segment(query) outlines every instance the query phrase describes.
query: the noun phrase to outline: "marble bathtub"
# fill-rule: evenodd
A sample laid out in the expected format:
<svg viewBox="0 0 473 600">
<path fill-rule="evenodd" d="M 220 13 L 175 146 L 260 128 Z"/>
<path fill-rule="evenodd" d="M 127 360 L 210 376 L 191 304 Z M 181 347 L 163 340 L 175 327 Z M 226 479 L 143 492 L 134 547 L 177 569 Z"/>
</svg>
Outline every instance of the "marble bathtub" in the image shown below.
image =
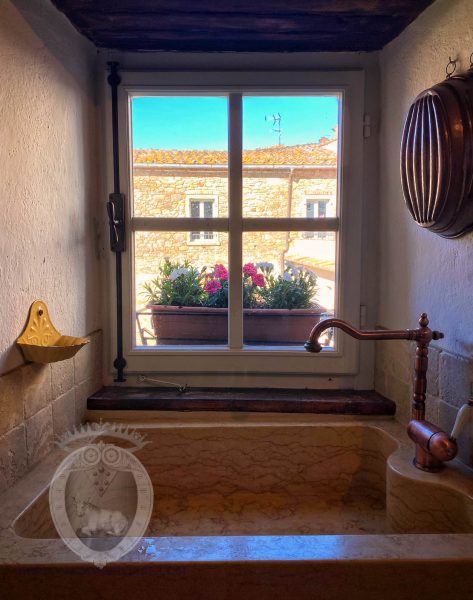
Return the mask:
<svg viewBox="0 0 473 600">
<path fill-rule="evenodd" d="M 412 467 L 412 447 L 403 428 L 393 420 L 341 416 L 183 413 L 149 413 L 134 423 L 150 443 L 136 453 L 152 478 L 155 500 L 147 537 L 119 562 L 99 570 L 76 557 L 59 539 L 48 511 L 48 483 L 55 468 L 65 454 L 56 449 L 38 468 L 1 497 L 0 598 L 44 597 L 46 572 L 63 592 L 56 597 L 80 598 L 80 580 L 85 574 L 94 581 L 95 598 L 128 597 L 138 589 L 140 597 L 194 598 L 341 598 L 346 593 L 352 598 L 437 598 L 444 590 L 455 591 L 455 598 L 473 598 L 473 472 L 455 460 L 441 474 L 426 474 Z M 114 413 L 108 420 L 124 420 L 123 414 Z"/>
</svg>

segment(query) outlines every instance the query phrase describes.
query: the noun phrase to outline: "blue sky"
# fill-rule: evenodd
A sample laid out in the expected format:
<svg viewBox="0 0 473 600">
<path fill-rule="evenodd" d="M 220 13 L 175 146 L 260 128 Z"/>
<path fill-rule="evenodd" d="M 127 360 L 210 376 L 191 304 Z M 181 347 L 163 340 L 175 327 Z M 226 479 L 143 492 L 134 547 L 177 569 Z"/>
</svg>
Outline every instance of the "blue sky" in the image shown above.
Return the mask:
<svg viewBox="0 0 473 600">
<path fill-rule="evenodd" d="M 226 97 L 192 96 L 135 97 L 132 101 L 133 148 L 192 149 L 227 150 L 227 101 Z M 333 96 L 247 96 L 243 100 L 243 140 L 245 149 L 270 146 L 278 143 L 279 137 L 273 130 L 273 123 L 265 117 L 281 114 L 281 144 L 290 145 L 317 142 L 322 136 L 331 137 L 333 128 L 338 122 L 338 98 Z"/>
</svg>

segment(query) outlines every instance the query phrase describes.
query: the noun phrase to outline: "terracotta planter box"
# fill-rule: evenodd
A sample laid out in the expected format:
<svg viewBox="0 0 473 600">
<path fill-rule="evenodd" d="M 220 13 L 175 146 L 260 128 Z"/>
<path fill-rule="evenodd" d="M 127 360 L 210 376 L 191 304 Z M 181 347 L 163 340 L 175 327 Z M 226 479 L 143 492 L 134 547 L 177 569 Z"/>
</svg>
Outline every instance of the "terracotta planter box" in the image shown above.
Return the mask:
<svg viewBox="0 0 473 600">
<path fill-rule="evenodd" d="M 170 345 L 217 344 L 227 343 L 228 335 L 228 308 L 183 307 L 160 305 L 147 305 L 152 313 L 152 323 L 158 344 Z M 325 314 L 325 309 L 321 307 L 307 309 L 244 309 L 244 343 L 283 345 L 288 344 L 302 344 L 306 341 L 313 326 L 318 323 Z"/>
</svg>

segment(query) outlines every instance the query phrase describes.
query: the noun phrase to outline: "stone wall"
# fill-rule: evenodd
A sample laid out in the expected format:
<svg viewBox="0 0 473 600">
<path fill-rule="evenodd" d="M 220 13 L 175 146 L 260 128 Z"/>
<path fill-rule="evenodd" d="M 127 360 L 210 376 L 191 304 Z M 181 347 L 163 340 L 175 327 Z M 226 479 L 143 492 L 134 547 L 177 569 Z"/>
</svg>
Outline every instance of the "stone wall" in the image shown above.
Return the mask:
<svg viewBox="0 0 473 600">
<path fill-rule="evenodd" d="M 443 350 L 439 345 L 434 343 L 429 347 L 426 408 L 426 419 L 449 433 L 453 426 L 459 408 L 471 398 L 471 383 L 473 379 L 473 362 L 470 357 L 463 357 Z M 407 425 L 411 417 L 411 406 L 413 394 L 413 384 L 415 353 L 416 343 L 406 341 L 381 341 L 376 343 L 375 389 L 381 394 L 395 401 L 397 419 Z M 458 439 L 460 460 L 473 467 L 473 447 L 471 443 L 473 436 L 473 423 L 471 419 Z"/>
<path fill-rule="evenodd" d="M 228 217 L 228 185 L 227 174 L 225 169 L 210 167 L 206 171 L 194 169 L 167 169 L 148 167 L 134 170 L 134 208 L 136 216 L 157 217 L 189 217 L 189 199 L 213 199 L 216 209 L 214 217 Z M 306 217 L 306 201 L 314 196 L 326 196 L 330 200 L 327 216 L 336 216 L 337 169 L 292 170 L 287 168 L 244 170 L 243 191 L 245 217 Z M 141 232 L 135 236 L 135 262 L 137 274 L 156 274 L 165 256 L 172 260 L 188 260 L 195 264 L 212 266 L 216 262 L 228 263 L 228 235 L 223 233 L 216 233 L 212 244 L 190 243 L 189 232 Z M 268 261 L 280 266 L 292 240 L 305 239 L 302 233 L 270 232 L 253 232 L 244 235 L 244 261 Z"/>
<path fill-rule="evenodd" d="M 91 342 L 80 350 L 72 359 L 46 365 L 30 363 L 17 368 L 0 377 L 0 493 L 12 485 L 51 450 L 55 437 L 71 430 L 74 426 L 84 422 L 87 398 L 102 386 L 102 333 L 97 331 L 88 336 Z"/>
</svg>

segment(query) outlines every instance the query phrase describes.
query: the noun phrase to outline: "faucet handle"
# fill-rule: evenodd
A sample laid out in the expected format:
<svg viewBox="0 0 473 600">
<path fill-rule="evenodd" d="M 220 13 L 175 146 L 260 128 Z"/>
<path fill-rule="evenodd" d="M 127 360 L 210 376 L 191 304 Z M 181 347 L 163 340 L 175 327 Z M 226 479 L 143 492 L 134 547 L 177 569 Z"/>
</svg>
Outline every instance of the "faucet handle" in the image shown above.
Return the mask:
<svg viewBox="0 0 473 600">
<path fill-rule="evenodd" d="M 413 465 L 422 470 L 433 472 L 440 470 L 443 466 L 443 462 L 451 460 L 455 457 L 458 451 L 458 447 L 455 440 L 436 425 L 424 420 L 412 419 L 408 425 L 408 435 L 416 443 L 416 453 Z"/>
<path fill-rule="evenodd" d="M 464 427 L 467 422 L 471 416 L 471 412 L 473 408 L 473 399 L 471 399 L 460 408 L 457 414 L 456 418 L 450 437 L 456 440 L 460 434 Z"/>
<path fill-rule="evenodd" d="M 433 331 L 428 328 L 429 323 L 429 319 L 427 313 L 423 312 L 420 316 L 418 323 L 420 327 L 419 331 L 423 334 L 427 334 L 430 339 L 436 340 L 444 338 L 444 333 L 437 331 Z"/>
</svg>

